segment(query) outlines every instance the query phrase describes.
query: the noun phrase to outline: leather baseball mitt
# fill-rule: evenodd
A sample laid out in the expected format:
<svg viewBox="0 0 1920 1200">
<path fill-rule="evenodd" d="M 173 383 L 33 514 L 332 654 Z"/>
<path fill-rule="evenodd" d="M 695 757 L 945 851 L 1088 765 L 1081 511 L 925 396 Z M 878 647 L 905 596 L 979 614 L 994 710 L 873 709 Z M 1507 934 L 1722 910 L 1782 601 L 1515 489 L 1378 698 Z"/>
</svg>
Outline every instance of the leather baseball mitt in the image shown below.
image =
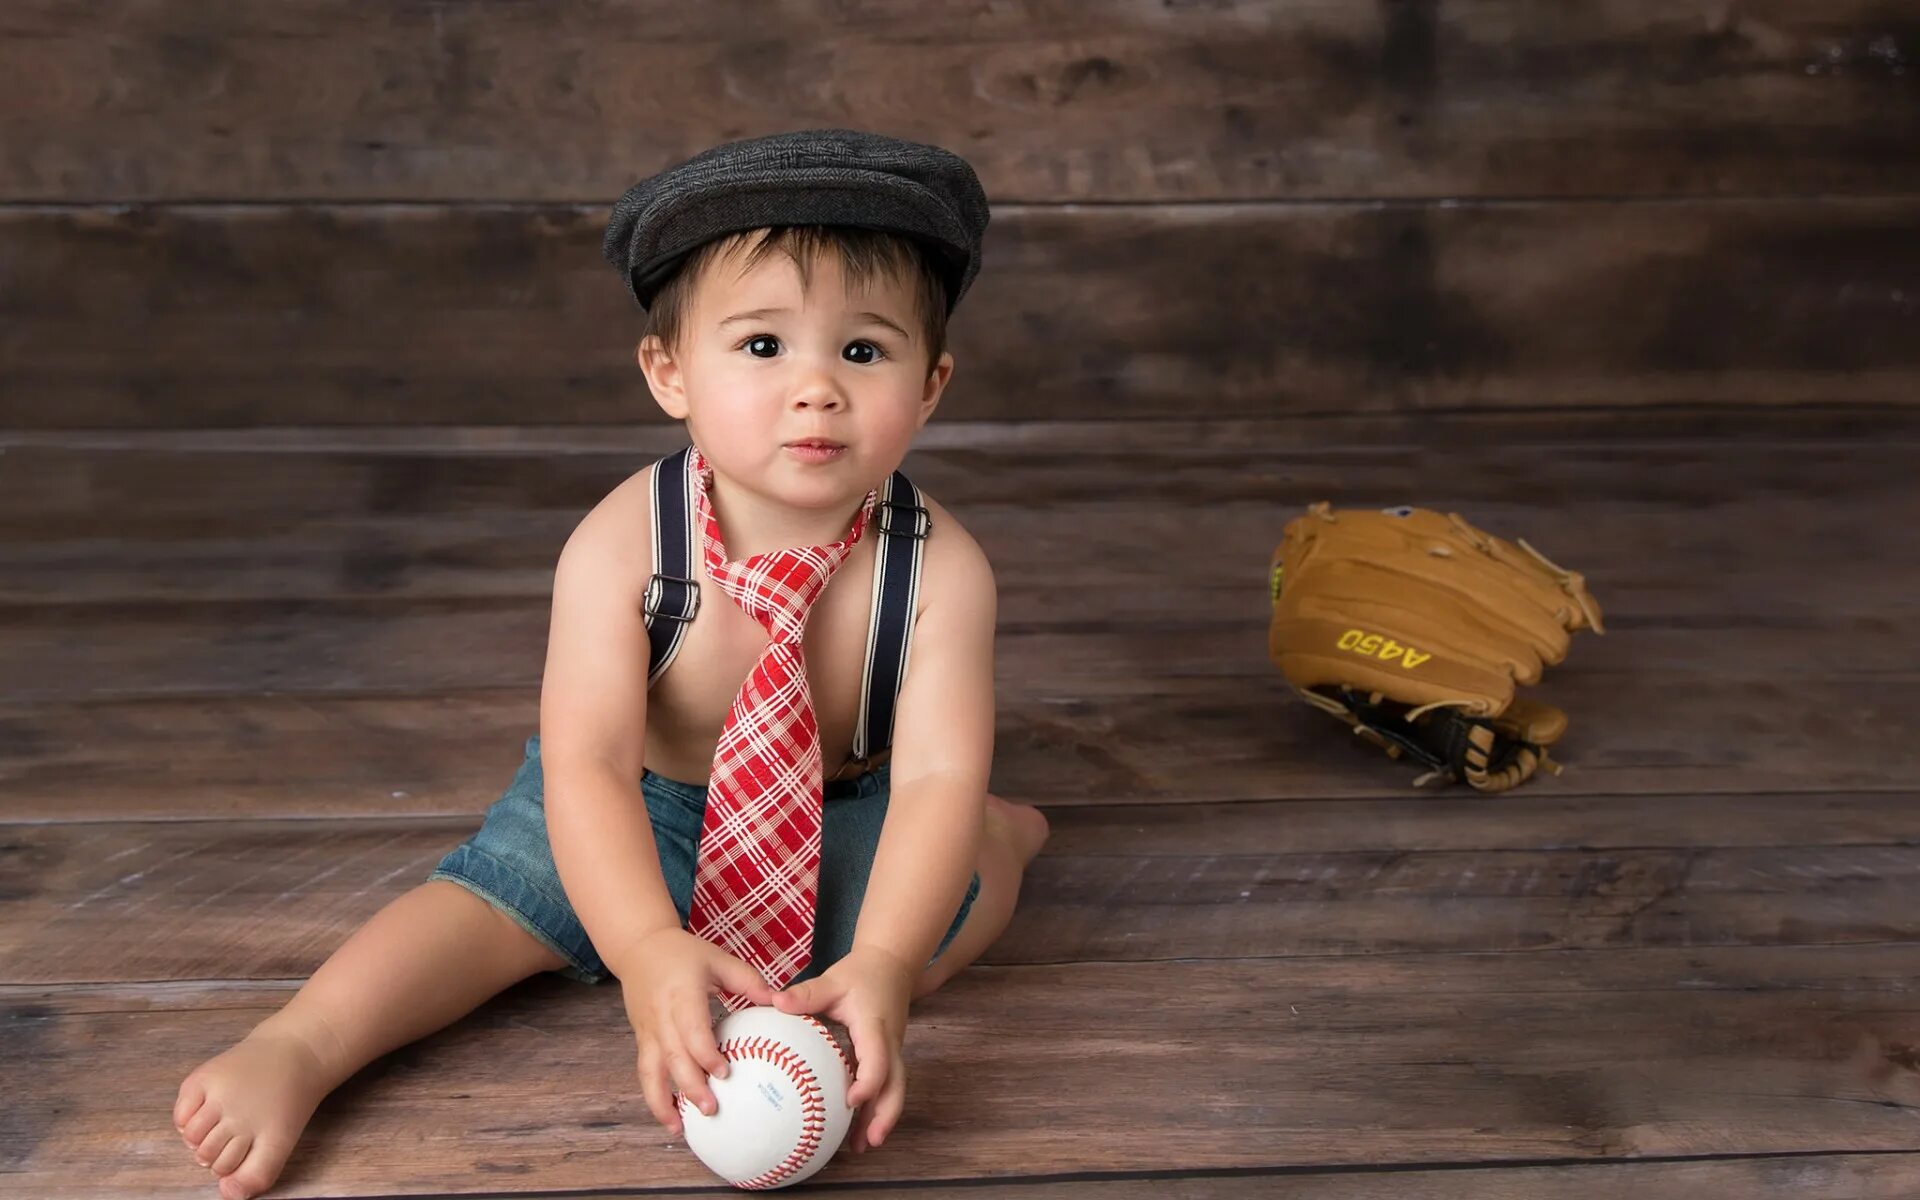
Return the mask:
<svg viewBox="0 0 1920 1200">
<path fill-rule="evenodd" d="M 1322 501 L 1286 525 L 1272 558 L 1271 657 L 1301 698 L 1345 722 L 1396 760 L 1405 756 L 1429 768 L 1413 784 L 1463 780 L 1480 791 L 1499 792 L 1518 786 L 1542 769 L 1560 774 L 1547 749 L 1568 727 L 1565 712 L 1549 704 L 1515 696 L 1515 685 L 1538 683 L 1544 665 L 1562 663 L 1573 633 L 1587 628 L 1604 635 L 1600 608 L 1579 573 L 1563 570 L 1522 540 L 1517 545 L 1474 527 L 1459 515 L 1409 507 L 1335 510 Z"/>
</svg>

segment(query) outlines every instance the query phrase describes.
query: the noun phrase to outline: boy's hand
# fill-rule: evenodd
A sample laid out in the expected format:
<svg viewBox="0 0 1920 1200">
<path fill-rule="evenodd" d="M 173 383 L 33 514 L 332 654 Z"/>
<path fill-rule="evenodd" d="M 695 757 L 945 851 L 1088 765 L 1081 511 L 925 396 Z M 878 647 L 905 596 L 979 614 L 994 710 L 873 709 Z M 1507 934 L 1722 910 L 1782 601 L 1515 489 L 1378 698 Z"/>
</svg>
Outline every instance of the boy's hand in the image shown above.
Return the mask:
<svg viewBox="0 0 1920 1200">
<path fill-rule="evenodd" d="M 885 951 L 859 945 L 817 977 L 775 993 L 773 1003 L 780 1011 L 796 1015 L 823 1013 L 847 1027 L 853 1040 L 857 1069 L 848 1102 L 859 1107 L 847 1143 L 856 1154 L 881 1144 L 900 1118 L 904 1105 L 907 1075 L 901 1051 L 911 990 L 918 973 L 907 963 Z"/>
<path fill-rule="evenodd" d="M 765 1006 L 772 1004 L 774 992 L 756 970 L 724 950 L 680 928 L 667 928 L 648 935 L 630 947 L 625 959 L 635 965 L 619 974 L 627 1016 L 636 1036 L 638 1075 L 647 1106 L 658 1121 L 677 1137 L 684 1129 L 672 1095 L 676 1091 L 709 1116 L 718 1109 L 706 1076 L 726 1077 L 729 1065 L 719 1051 L 707 1000 L 724 988 Z"/>
</svg>

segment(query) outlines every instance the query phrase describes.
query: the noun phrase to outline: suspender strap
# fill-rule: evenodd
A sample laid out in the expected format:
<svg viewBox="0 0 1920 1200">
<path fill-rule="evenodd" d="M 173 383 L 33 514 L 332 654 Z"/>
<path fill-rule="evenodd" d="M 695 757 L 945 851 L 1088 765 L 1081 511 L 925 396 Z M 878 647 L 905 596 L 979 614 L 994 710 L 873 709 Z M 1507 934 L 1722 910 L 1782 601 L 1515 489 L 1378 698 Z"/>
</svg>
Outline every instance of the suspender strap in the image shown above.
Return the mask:
<svg viewBox="0 0 1920 1200">
<path fill-rule="evenodd" d="M 919 591 L 925 542 L 931 530 L 930 512 L 920 504 L 919 492 L 903 473 L 896 471 L 889 479 L 872 515 L 882 535 L 876 553 L 872 613 L 860 715 L 855 727 L 852 751 L 855 761 L 863 761 L 890 747 L 897 698 L 905 673 Z"/>
<path fill-rule="evenodd" d="M 700 593 L 693 569 L 693 549 L 695 544 L 693 479 L 688 468 L 691 447 L 661 459 L 655 466 L 652 509 L 653 571 L 645 596 L 645 618 L 650 644 L 649 686 L 668 668 L 683 642 L 686 629 L 697 613 Z"/>
</svg>

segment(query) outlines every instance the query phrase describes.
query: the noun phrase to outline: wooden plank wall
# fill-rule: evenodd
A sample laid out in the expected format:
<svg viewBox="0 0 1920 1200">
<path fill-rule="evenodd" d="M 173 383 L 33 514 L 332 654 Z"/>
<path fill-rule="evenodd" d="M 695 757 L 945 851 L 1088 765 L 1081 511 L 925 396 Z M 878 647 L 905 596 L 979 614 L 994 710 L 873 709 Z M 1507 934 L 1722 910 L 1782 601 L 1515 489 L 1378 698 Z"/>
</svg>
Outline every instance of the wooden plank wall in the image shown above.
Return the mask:
<svg viewBox="0 0 1920 1200">
<path fill-rule="evenodd" d="M 15 0 L 0 32 L 0 429 L 619 423 L 660 420 L 630 359 L 641 318 L 597 253 L 606 207 L 632 180 L 718 141 L 789 128 L 848 123 L 941 142 L 973 160 L 996 207 L 984 273 L 953 331 L 960 366 L 942 419 L 1184 418 L 1550 409 L 1906 409 L 1920 373 L 1920 15 L 1894 0 L 1607 0 L 1555 6 L 1513 0 L 927 5 L 901 0 L 673 5 L 422 3 L 368 6 L 325 0 L 247 6 Z"/>
</svg>

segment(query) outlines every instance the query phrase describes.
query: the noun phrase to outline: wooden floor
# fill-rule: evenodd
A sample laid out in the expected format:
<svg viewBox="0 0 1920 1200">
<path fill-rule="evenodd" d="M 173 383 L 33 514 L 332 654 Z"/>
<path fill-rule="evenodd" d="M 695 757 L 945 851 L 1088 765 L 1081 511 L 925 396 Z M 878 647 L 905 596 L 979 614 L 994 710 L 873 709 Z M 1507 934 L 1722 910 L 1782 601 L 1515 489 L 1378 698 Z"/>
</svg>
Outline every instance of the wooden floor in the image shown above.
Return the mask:
<svg viewBox="0 0 1920 1200">
<path fill-rule="evenodd" d="M 986 959 L 916 1011 L 907 1116 L 887 1148 L 833 1165 L 815 1192 L 875 1197 L 1200 1198 L 1894 1197 L 1920 1195 L 1920 586 L 1920 419 L 1884 412 L 1654 413 L 930 426 L 906 469 L 968 523 L 994 560 L 1002 587 L 996 791 L 1044 805 L 1057 831 L 1008 934 Z M 552 563 L 573 521 L 618 479 L 676 443 L 677 429 L 0 434 L 0 1189 L 34 1199 L 212 1195 L 168 1119 L 179 1078 L 279 1005 L 346 935 L 468 832 L 510 777 L 534 722 Z M 1583 635 L 1537 693 L 1571 712 L 1565 774 L 1498 797 L 1412 791 L 1411 776 L 1293 697 L 1265 657 L 1266 559 L 1284 521 L 1316 501 L 1448 508 L 1588 575 L 1609 635 Z M 617 991 L 548 979 L 521 985 L 448 1030 L 375 1064 L 324 1104 L 275 1196 L 618 1196 L 706 1188 L 711 1177 L 647 1117 Z"/>
</svg>

